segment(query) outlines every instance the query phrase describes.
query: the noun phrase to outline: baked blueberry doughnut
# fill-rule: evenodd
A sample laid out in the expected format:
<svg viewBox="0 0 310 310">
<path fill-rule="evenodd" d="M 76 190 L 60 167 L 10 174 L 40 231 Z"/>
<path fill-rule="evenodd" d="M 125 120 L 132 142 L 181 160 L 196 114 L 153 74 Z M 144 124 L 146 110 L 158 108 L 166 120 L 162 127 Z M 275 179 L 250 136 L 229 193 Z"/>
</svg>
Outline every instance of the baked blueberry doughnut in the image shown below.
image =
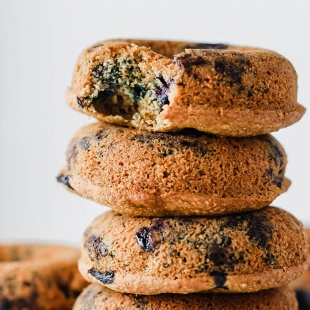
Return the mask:
<svg viewBox="0 0 310 310">
<path fill-rule="evenodd" d="M 185 295 L 175 294 L 166 294 L 149 296 L 143 295 L 122 294 L 108 289 L 96 284 L 90 284 L 78 298 L 74 306 L 73 310 L 116 310 L 120 309 L 133 310 L 177 310 L 202 310 L 206 309 L 219 310 L 247 310 L 251 309 L 262 310 L 297 310 L 298 308 L 296 299 L 293 290 L 286 287 L 262 291 L 256 293 L 240 294 L 189 294 Z"/>
<path fill-rule="evenodd" d="M 72 309 L 75 300 L 87 283 L 80 275 L 77 268 L 77 261 L 80 255 L 80 251 L 75 248 L 56 246 L 40 245 L 22 244 L 0 245 L 0 309 L 7 310 L 61 310 Z"/>
<path fill-rule="evenodd" d="M 83 51 L 76 64 L 73 77 L 72 85 L 67 94 L 67 103 L 76 110 L 95 117 L 100 120 L 150 131 L 177 131 L 183 128 L 192 128 L 215 134 L 231 136 L 250 136 L 269 133 L 297 122 L 302 116 L 305 110 L 297 101 L 297 74 L 288 60 L 276 53 L 262 49 L 222 44 L 207 44 L 183 42 L 143 40 L 109 40 L 100 42 Z"/>
<path fill-rule="evenodd" d="M 274 199 L 288 188 L 290 183 L 284 176 L 286 161 L 286 155 L 281 145 L 271 135 L 243 138 L 221 137 L 190 130 L 184 133 L 154 133 L 102 123 L 96 123 L 82 128 L 72 140 L 67 152 L 67 166 L 56 179 L 66 185 L 68 189 L 102 204 L 106 205 L 121 213 L 136 216 L 170 216 L 215 215 L 233 213 L 261 208 L 270 204 Z"/>
<path fill-rule="evenodd" d="M 113 290 L 123 293 L 140 294 L 149 295 L 167 293 L 222 292 L 227 293 L 255 292 L 261 290 L 284 286 L 302 274 L 309 262 L 309 255 L 302 224 L 286 211 L 273 207 L 266 207 L 261 210 L 219 217 L 165 218 L 130 217 L 111 211 L 96 218 L 90 225 L 84 234 L 82 242 L 82 254 L 79 263 L 79 270 L 87 281 L 102 284 Z"/>
</svg>

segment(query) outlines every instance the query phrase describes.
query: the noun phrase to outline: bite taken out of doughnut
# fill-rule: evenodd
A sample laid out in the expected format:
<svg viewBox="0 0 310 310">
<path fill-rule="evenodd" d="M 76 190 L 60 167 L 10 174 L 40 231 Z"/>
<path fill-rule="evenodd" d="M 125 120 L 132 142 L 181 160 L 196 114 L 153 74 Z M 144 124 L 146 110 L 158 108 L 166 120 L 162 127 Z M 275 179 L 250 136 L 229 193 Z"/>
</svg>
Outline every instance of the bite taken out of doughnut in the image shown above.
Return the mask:
<svg viewBox="0 0 310 310">
<path fill-rule="evenodd" d="M 184 128 L 192 128 L 210 133 L 229 136 L 251 136 L 273 132 L 297 122 L 305 112 L 305 108 L 297 103 L 297 74 L 289 61 L 277 53 L 263 49 L 223 44 L 215 44 L 149 40 L 119 39 L 99 42 L 83 51 L 78 60 L 74 70 L 72 84 L 67 93 L 67 103 L 74 109 L 103 121 L 155 132 L 179 131 Z"/>
</svg>

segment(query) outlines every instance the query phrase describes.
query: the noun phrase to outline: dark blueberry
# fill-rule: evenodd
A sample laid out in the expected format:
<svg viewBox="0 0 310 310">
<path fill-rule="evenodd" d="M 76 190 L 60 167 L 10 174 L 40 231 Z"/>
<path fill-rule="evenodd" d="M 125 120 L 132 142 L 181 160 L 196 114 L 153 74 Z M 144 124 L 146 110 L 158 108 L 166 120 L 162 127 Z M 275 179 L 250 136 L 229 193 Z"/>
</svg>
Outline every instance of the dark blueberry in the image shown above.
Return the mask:
<svg viewBox="0 0 310 310">
<path fill-rule="evenodd" d="M 267 252 L 265 257 L 263 259 L 266 264 L 270 266 L 275 266 L 276 262 L 276 257 L 273 253 Z"/>
<path fill-rule="evenodd" d="M 69 181 L 71 177 L 71 176 L 60 174 L 60 175 L 56 177 L 56 180 L 61 183 L 62 183 L 69 188 L 73 190 L 75 189 L 70 185 Z"/>
<path fill-rule="evenodd" d="M 71 160 L 75 160 L 76 157 L 78 153 L 78 150 L 76 144 L 73 144 L 67 152 L 67 161 L 69 164 Z"/>
<path fill-rule="evenodd" d="M 307 292 L 303 290 L 297 290 L 296 292 L 296 296 L 298 303 L 298 310 L 310 310 L 310 294 Z"/>
<path fill-rule="evenodd" d="M 215 243 L 211 245 L 208 250 L 208 255 L 209 259 L 213 262 L 215 266 L 220 266 L 226 263 L 226 258 L 228 257 L 228 253 L 227 249 L 224 248 L 219 246 Z"/>
<path fill-rule="evenodd" d="M 199 153 L 201 156 L 205 156 L 207 152 L 207 148 L 196 140 L 192 141 L 185 140 L 181 140 L 180 143 L 181 146 L 185 148 L 192 149 L 195 153 Z"/>
<path fill-rule="evenodd" d="M 156 221 L 150 228 L 150 231 L 158 231 L 162 233 L 164 229 L 165 224 L 164 223 L 162 220 L 160 220 Z"/>
<path fill-rule="evenodd" d="M 108 137 L 108 135 L 107 130 L 103 128 L 104 129 L 100 129 L 95 135 L 95 139 L 98 141 L 99 141 Z"/>
<path fill-rule="evenodd" d="M 81 102 L 81 98 L 80 100 L 77 96 L 76 99 L 76 100 L 78 104 L 81 108 L 84 108 L 84 105 L 82 101 Z"/>
<path fill-rule="evenodd" d="M 208 245 L 207 250 L 207 257 L 213 262 L 215 266 L 220 266 L 228 263 L 229 257 L 228 247 L 231 245 L 231 238 L 227 236 L 224 238 L 226 239 L 222 238 L 223 241 L 219 244 L 215 242 Z"/>
<path fill-rule="evenodd" d="M 242 80 L 242 76 L 246 70 L 250 67 L 250 62 L 247 60 L 243 59 L 242 54 L 241 54 L 232 60 L 228 60 L 224 58 L 219 57 L 215 62 L 215 70 L 220 74 L 227 78 L 228 78 L 231 87 L 234 84 L 241 84 Z"/>
<path fill-rule="evenodd" d="M 219 288 L 228 289 L 226 285 L 225 287 L 224 284 L 225 284 L 227 279 L 227 275 L 225 273 L 219 272 L 211 272 L 210 275 L 214 277 L 214 283 L 216 288 Z"/>
<path fill-rule="evenodd" d="M 160 245 L 163 239 L 163 237 L 164 223 L 160 220 L 156 222 L 149 228 L 143 227 L 140 231 L 136 233 L 136 238 L 137 242 L 141 248 L 147 252 L 151 252 L 155 250 L 156 247 Z"/>
<path fill-rule="evenodd" d="M 90 235 L 86 240 L 84 245 L 88 250 L 89 255 L 92 260 L 94 259 L 98 260 L 103 258 L 103 257 L 107 256 L 108 252 L 108 245 L 103 242 L 101 237 L 96 237 L 98 236 Z"/>
<path fill-rule="evenodd" d="M 183 67 L 187 74 L 190 75 L 191 75 L 193 67 L 201 66 L 209 64 L 209 61 L 200 56 L 199 56 L 186 53 L 184 54 L 183 54 L 175 56 L 174 61 L 174 63 L 181 67 Z"/>
<path fill-rule="evenodd" d="M 191 65 L 194 66 L 202 66 L 208 64 L 208 61 L 203 58 L 204 57 L 199 56 L 197 57 L 193 57 L 193 59 L 191 61 Z"/>
<path fill-rule="evenodd" d="M 173 149 L 168 149 L 165 147 L 161 149 L 160 148 L 160 152 L 159 156 L 163 158 L 168 157 L 166 156 L 173 155 L 175 153 Z"/>
<path fill-rule="evenodd" d="M 238 94 L 242 93 L 245 89 L 245 86 L 241 85 L 238 87 L 237 93 L 238 91 Z"/>
<path fill-rule="evenodd" d="M 83 150 L 88 150 L 90 146 L 90 144 L 87 138 L 85 137 L 80 140 L 80 145 Z"/>
<path fill-rule="evenodd" d="M 161 103 L 159 107 L 160 109 L 160 113 L 162 110 L 164 105 L 168 105 L 170 103 L 168 97 L 168 92 L 172 82 L 171 80 L 168 84 L 164 79 L 162 76 L 156 78 L 161 82 L 161 86 L 154 89 L 155 94 L 157 98 Z"/>
<path fill-rule="evenodd" d="M 283 187 L 282 186 L 283 181 L 283 177 L 277 177 L 275 176 L 272 181 L 272 183 L 278 187 L 279 188 Z"/>
<path fill-rule="evenodd" d="M 161 82 L 161 84 L 164 86 L 162 87 L 168 88 L 169 86 L 167 82 L 166 82 L 162 76 L 160 76 L 156 78 Z"/>
<path fill-rule="evenodd" d="M 138 243 L 141 248 L 148 252 L 153 251 L 154 251 L 155 247 L 151 238 L 149 231 L 149 229 L 145 227 L 143 227 L 140 231 L 136 233 L 136 239 Z"/>
<path fill-rule="evenodd" d="M 274 169 L 270 168 L 266 170 L 265 175 L 270 179 L 272 179 L 274 176 L 273 170 Z"/>
<path fill-rule="evenodd" d="M 197 43 L 195 44 L 189 45 L 184 48 L 197 49 L 218 49 L 223 50 L 228 49 L 229 45 L 220 43 Z"/>
<path fill-rule="evenodd" d="M 152 142 L 153 138 L 151 135 L 147 134 L 136 134 L 138 135 L 134 135 L 131 140 L 134 141 L 138 141 L 139 143 L 146 144 Z"/>
<path fill-rule="evenodd" d="M 181 135 L 172 133 L 169 135 L 161 133 L 153 133 L 152 135 L 146 134 L 141 134 L 135 135 L 130 139 L 133 141 L 137 141 L 144 144 L 148 145 L 148 147 L 152 148 L 154 147 L 153 142 L 156 141 L 160 142 L 161 146 L 159 149 L 159 157 L 165 157 L 169 155 L 174 154 L 178 151 L 183 152 L 184 149 L 189 149 L 201 156 L 205 156 L 209 152 L 206 146 L 199 142 L 196 138 L 203 135 L 197 131 L 187 130 Z"/>
<path fill-rule="evenodd" d="M 211 261 L 219 272 L 225 270 L 234 270 L 235 266 L 236 265 L 244 262 L 244 253 L 236 251 L 231 248 L 231 237 L 219 234 L 215 239 L 215 241 L 207 245 L 206 261 L 205 267 L 207 271 L 209 268 L 209 261 Z"/>
<path fill-rule="evenodd" d="M 249 98 L 253 96 L 253 92 L 250 90 L 248 90 L 247 95 Z"/>
<path fill-rule="evenodd" d="M 273 154 L 271 156 L 272 160 L 274 161 L 276 165 L 281 166 L 283 166 L 284 162 L 284 155 L 280 148 L 279 147 L 279 146 L 274 143 L 273 146 Z"/>
<path fill-rule="evenodd" d="M 272 168 L 270 168 L 266 170 L 265 177 L 269 179 L 275 185 L 280 188 L 282 187 L 282 184 L 284 180 L 283 175 L 282 177 L 283 172 L 284 171 L 280 170 L 278 175 L 275 175 L 274 172 Z"/>
<path fill-rule="evenodd" d="M 271 237 L 272 235 L 273 229 L 269 224 L 268 219 L 264 216 L 251 216 L 248 221 L 248 233 L 250 240 L 251 240 L 257 243 L 260 247 L 265 248 L 267 247 L 268 241 Z"/>
<path fill-rule="evenodd" d="M 147 296 L 141 295 L 131 295 L 131 298 L 135 299 L 134 300 L 135 305 L 137 309 L 139 309 L 143 310 L 147 309 L 147 306 L 149 303 Z"/>
<path fill-rule="evenodd" d="M 134 100 L 137 101 L 143 97 L 144 97 L 146 93 L 146 89 L 140 85 L 139 84 L 135 84 L 135 85 L 131 91 L 134 97 Z"/>
<path fill-rule="evenodd" d="M 1 298 L 0 296 L 0 310 L 4 310 L 19 309 L 31 309 L 28 307 L 32 307 L 31 308 L 34 306 L 33 302 L 26 299 L 20 298 L 12 298 L 12 300 L 10 300 L 6 298 Z"/>
<path fill-rule="evenodd" d="M 163 108 L 165 105 L 169 105 L 170 103 L 170 102 L 167 95 L 164 93 L 163 95 L 163 93 L 158 97 L 161 102 L 160 107 L 159 105 L 160 109 L 160 113 L 163 109 Z"/>
<path fill-rule="evenodd" d="M 95 268 L 91 268 L 88 272 L 90 274 L 98 280 L 104 284 L 110 284 L 114 282 L 115 276 L 115 272 L 111 270 L 104 272 L 100 272 L 96 269 Z"/>
<path fill-rule="evenodd" d="M 261 139 L 269 144 L 271 149 L 269 153 L 269 159 L 273 161 L 277 166 L 282 167 L 284 164 L 284 155 L 282 151 L 278 145 L 271 137 L 267 135 L 263 135 L 262 137 L 261 135 Z"/>
<path fill-rule="evenodd" d="M 191 142 L 186 140 L 181 140 L 180 143 L 182 147 L 189 148 L 195 145 Z"/>
<path fill-rule="evenodd" d="M 226 221 L 222 224 L 220 229 L 229 228 L 236 230 L 245 230 L 250 240 L 257 245 L 262 248 L 266 248 L 269 240 L 272 236 L 273 229 L 265 215 L 258 211 L 254 212 L 249 212 L 237 214 L 234 216 L 230 216 L 226 217 Z"/>
</svg>

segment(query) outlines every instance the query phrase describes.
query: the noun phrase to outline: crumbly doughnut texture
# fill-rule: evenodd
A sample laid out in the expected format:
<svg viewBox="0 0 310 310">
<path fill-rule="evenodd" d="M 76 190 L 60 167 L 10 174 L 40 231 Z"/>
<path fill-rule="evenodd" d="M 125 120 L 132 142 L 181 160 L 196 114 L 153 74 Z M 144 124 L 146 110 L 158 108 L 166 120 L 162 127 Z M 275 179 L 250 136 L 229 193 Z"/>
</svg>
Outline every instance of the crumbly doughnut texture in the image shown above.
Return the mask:
<svg viewBox="0 0 310 310">
<path fill-rule="evenodd" d="M 178 131 L 183 128 L 192 128 L 215 134 L 231 136 L 250 136 L 269 133 L 297 122 L 305 112 L 305 108 L 297 103 L 297 75 L 290 62 L 278 54 L 267 50 L 222 44 L 207 44 L 183 42 L 143 40 L 132 40 L 110 40 L 100 42 L 83 51 L 76 64 L 73 77 L 72 85 L 67 94 L 67 103 L 76 110 L 95 117 L 99 120 L 156 132 Z"/>
<path fill-rule="evenodd" d="M 155 295 L 151 296 L 141 295 L 123 294 L 115 292 L 96 284 L 90 284 L 83 292 L 77 300 L 74 306 L 73 310 L 117 310 L 121 309 L 132 310 L 198 310 L 210 309 L 215 310 L 248 310 L 252 309 L 261 310 L 298 310 L 296 298 L 293 290 L 286 287 L 257 292 L 258 293 L 238 294 L 189 294 L 185 295 L 171 294 Z"/>
<path fill-rule="evenodd" d="M 56 246 L 41 245 L 21 244 L 0 245 L 0 309 L 9 310 L 62 310 L 71 309 L 77 297 L 86 285 L 86 281 L 80 275 L 77 268 L 77 261 L 80 255 L 80 251 L 75 248 Z"/>
<path fill-rule="evenodd" d="M 307 244 L 301 223 L 286 211 L 273 207 L 267 207 L 261 210 L 220 217 L 174 218 L 138 218 L 121 215 L 113 211 L 108 212 L 95 219 L 85 232 L 82 242 L 82 255 L 79 261 L 79 270 L 87 281 L 102 284 L 113 290 L 124 293 L 149 295 L 167 293 L 221 292 L 228 293 L 253 292 L 283 286 L 300 276 L 308 265 L 309 257 Z"/>
<path fill-rule="evenodd" d="M 184 133 L 152 133 L 130 128 L 125 128 L 108 124 L 95 123 L 80 130 L 71 142 L 67 152 L 67 166 L 56 179 L 61 182 L 70 190 L 108 206 L 121 213 L 136 216 L 170 216 L 215 215 L 233 213 L 261 208 L 270 204 L 274 199 L 288 188 L 290 183 L 284 176 L 286 164 L 286 155 L 281 145 L 270 135 L 246 138 L 220 137 L 191 130 Z"/>
</svg>

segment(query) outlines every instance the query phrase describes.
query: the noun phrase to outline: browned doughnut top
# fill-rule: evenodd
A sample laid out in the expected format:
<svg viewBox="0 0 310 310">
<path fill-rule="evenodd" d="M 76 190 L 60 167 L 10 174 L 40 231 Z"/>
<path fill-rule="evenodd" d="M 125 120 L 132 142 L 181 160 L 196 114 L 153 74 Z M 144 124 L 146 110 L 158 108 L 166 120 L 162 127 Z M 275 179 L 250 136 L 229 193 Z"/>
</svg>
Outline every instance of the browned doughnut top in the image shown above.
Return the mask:
<svg viewBox="0 0 310 310">
<path fill-rule="evenodd" d="M 67 165 L 57 179 L 76 193 L 108 206 L 121 213 L 136 216 L 218 215 L 256 209 L 269 205 L 279 195 L 287 189 L 290 183 L 284 176 L 286 164 L 286 154 L 278 141 L 269 135 L 246 138 L 220 137 L 195 131 L 180 133 L 154 133 L 106 124 L 97 123 L 83 127 L 70 143 L 67 154 Z"/>
<path fill-rule="evenodd" d="M 88 309 L 97 310 L 115 310 L 119 309 L 134 310 L 202 310 L 206 309 L 219 310 L 250 310 L 254 309 L 259 310 L 297 310 L 298 306 L 295 296 L 294 291 L 286 287 L 262 291 L 256 293 L 240 294 L 189 294 L 185 295 L 171 294 L 154 295 L 152 296 L 124 294 L 115 292 L 96 284 L 90 284 L 83 292 L 77 300 L 74 306 L 73 310 L 84 310 Z"/>
<path fill-rule="evenodd" d="M 104 40 L 83 51 L 75 67 L 72 84 L 67 95 L 67 101 L 70 106 L 79 111 L 105 121 L 117 124 L 130 126 L 150 131 L 177 131 L 183 128 L 194 128 L 201 131 L 230 136 L 250 136 L 268 133 L 293 124 L 301 118 L 305 109 L 297 103 L 297 76 L 293 67 L 288 60 L 276 53 L 262 49 L 222 44 L 207 44 L 184 42 L 141 40 Z"/>
<path fill-rule="evenodd" d="M 80 253 L 78 249 L 74 248 L 59 246 L 24 244 L 4 244 L 0 246 L 0 309 L 11 310 L 19 310 L 23 309 L 36 310 L 62 310 L 71 309 L 76 298 L 86 285 L 86 283 L 77 270 L 77 263 Z"/>
<path fill-rule="evenodd" d="M 299 276 L 308 265 L 309 256 L 307 244 L 301 223 L 288 213 L 283 210 L 272 207 L 267 207 L 261 210 L 220 217 L 170 218 L 150 218 L 142 217 L 138 218 L 123 216 L 112 211 L 105 213 L 94 220 L 85 232 L 82 243 L 82 256 L 79 262 L 79 268 L 83 276 L 90 282 L 99 283 L 119 292 L 126 293 L 149 295 L 167 293 L 189 293 L 209 291 L 230 293 L 235 292 L 252 292 L 286 285 Z"/>
</svg>

